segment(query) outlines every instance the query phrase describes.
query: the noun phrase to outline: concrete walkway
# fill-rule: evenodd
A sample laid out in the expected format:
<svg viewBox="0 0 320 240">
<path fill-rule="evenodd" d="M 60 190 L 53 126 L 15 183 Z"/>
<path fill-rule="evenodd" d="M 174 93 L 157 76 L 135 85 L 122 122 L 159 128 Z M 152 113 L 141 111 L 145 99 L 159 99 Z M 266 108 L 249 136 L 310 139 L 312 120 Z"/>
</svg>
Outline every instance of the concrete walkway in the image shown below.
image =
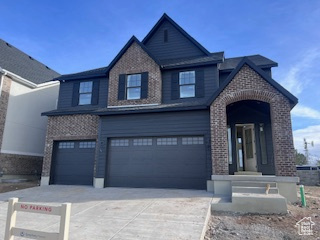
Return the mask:
<svg viewBox="0 0 320 240">
<path fill-rule="evenodd" d="M 6 193 L 0 194 L 0 239 L 4 239 L 4 233 L 7 210 L 7 200 L 12 197 L 18 197 L 20 201 L 56 205 L 65 202 L 72 202 L 72 208 L 69 240 L 94 240 L 147 239 L 163 239 L 167 240 L 174 239 L 192 240 L 199 239 L 203 237 L 212 197 L 213 195 L 204 191 L 192 190 L 145 189 L 123 188 L 113 188 L 95 189 L 91 187 L 75 186 L 54 186 L 39 187 Z M 18 212 L 17 219 L 17 227 L 21 227 L 36 230 L 52 232 L 58 231 L 59 225 L 59 217 Z M 16 237 L 15 240 L 23 239 Z"/>
</svg>

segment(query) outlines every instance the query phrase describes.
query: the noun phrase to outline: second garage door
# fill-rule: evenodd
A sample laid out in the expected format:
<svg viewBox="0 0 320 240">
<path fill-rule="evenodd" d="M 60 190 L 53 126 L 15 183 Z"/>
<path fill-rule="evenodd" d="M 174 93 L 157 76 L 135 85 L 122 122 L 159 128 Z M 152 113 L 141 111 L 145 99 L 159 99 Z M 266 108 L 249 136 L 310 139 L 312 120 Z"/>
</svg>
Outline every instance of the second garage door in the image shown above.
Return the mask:
<svg viewBox="0 0 320 240">
<path fill-rule="evenodd" d="M 116 187 L 139 187 L 162 188 L 206 189 L 206 151 L 203 136 L 181 136 L 177 137 L 121 138 L 109 139 L 109 149 L 107 173 L 106 185 Z"/>
</svg>

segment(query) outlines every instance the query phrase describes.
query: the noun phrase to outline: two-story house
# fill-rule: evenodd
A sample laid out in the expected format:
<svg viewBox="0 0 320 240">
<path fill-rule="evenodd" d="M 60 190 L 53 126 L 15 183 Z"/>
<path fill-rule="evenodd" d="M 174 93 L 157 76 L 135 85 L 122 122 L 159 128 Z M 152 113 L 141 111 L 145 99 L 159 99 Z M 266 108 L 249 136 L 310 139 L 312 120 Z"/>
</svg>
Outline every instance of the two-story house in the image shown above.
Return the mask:
<svg viewBox="0 0 320 240">
<path fill-rule="evenodd" d="M 42 111 L 47 111 L 55 107 L 58 96 L 59 86 L 59 81 L 49 81 L 61 75 L 5 41 L 0 39 L 0 173 L 6 175 L 37 175 L 41 174 L 43 162 L 45 136 L 46 136 L 47 119 L 41 116 Z"/>
<path fill-rule="evenodd" d="M 271 70 L 277 63 L 260 55 L 232 58 L 225 58 L 224 52 L 209 52 L 170 18 L 165 13 L 142 41 L 133 36 L 108 66 L 79 73 L 59 76 L 60 89 L 57 109 L 42 114 L 49 117 L 42 177 L 42 185 L 51 184 L 68 184 L 91 185 L 98 187 L 128 187 L 212 189 L 216 192 L 229 192 L 233 176 L 241 175 L 268 176 L 291 181 L 296 174 L 290 112 L 297 103 L 297 98 L 272 79 Z M 295 191 L 295 183 L 290 187 Z"/>
</svg>

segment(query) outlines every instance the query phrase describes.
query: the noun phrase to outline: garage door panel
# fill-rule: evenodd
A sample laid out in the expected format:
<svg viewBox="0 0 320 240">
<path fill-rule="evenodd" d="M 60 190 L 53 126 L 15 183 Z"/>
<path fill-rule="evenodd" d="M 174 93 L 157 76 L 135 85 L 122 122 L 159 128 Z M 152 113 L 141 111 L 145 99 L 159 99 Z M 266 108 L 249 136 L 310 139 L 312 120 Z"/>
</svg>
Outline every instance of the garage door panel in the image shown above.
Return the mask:
<svg viewBox="0 0 320 240">
<path fill-rule="evenodd" d="M 57 184 L 78 185 L 93 185 L 93 170 L 95 151 L 95 141 L 90 141 L 86 140 L 84 141 L 70 141 L 56 142 L 54 146 L 54 152 L 55 152 L 53 161 L 51 183 Z"/>
<path fill-rule="evenodd" d="M 127 138 L 123 138 L 122 141 L 127 141 L 127 147 L 109 146 L 108 165 L 107 170 L 108 174 L 106 182 L 106 186 L 123 187 L 140 187 L 179 188 L 206 189 L 206 149 L 202 138 L 202 144 L 187 145 L 183 145 L 182 137 L 175 136 L 171 137 L 152 137 L 152 145 L 140 146 L 134 146 L 134 141 L 138 143 L 138 140 Z M 188 143 L 185 139 L 184 143 Z"/>
</svg>

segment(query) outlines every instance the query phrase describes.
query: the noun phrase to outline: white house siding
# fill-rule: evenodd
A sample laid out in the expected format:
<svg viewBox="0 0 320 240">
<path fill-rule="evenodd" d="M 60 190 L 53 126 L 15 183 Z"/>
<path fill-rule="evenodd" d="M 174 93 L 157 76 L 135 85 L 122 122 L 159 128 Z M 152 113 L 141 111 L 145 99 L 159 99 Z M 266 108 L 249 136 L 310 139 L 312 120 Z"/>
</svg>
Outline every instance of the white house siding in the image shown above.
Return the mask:
<svg viewBox="0 0 320 240">
<path fill-rule="evenodd" d="M 7 112 L 4 131 L 3 140 L 1 148 L 1 153 L 34 156 L 43 156 L 44 150 L 45 138 L 47 122 L 47 118 L 41 116 L 41 113 L 47 111 L 55 109 L 58 96 L 59 84 L 52 85 L 33 89 L 13 80 L 11 86 Z"/>
</svg>

